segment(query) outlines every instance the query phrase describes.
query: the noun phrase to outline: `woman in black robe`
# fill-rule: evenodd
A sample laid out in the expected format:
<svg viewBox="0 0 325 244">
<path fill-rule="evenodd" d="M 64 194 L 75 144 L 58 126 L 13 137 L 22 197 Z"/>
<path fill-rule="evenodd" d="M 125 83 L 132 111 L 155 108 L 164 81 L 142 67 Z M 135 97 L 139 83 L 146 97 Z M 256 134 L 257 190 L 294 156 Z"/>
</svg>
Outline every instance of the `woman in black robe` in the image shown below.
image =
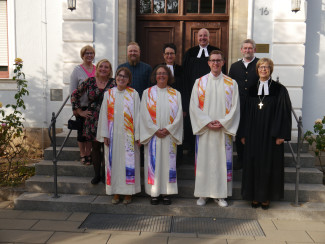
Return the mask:
<svg viewBox="0 0 325 244">
<path fill-rule="evenodd" d="M 291 113 L 291 103 L 287 89 L 281 84 L 272 80 L 271 75 L 273 71 L 273 63 L 271 59 L 263 58 L 256 63 L 256 72 L 260 78 L 257 85 L 250 88 L 241 123 L 239 133 L 242 139 L 242 143 L 245 144 L 242 183 L 242 195 L 243 199 L 252 201 L 252 207 L 256 208 L 260 206 L 265 210 L 269 208 L 270 200 L 278 200 L 284 197 L 284 141 L 291 141 L 291 130 L 292 126 Z"/>
</svg>

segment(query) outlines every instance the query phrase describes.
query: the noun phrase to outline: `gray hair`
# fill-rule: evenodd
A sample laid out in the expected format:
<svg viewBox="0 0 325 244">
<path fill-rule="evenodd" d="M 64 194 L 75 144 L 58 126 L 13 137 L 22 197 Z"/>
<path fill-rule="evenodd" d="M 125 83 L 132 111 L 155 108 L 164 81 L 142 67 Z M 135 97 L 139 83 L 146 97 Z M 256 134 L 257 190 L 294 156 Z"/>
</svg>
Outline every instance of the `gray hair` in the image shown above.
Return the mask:
<svg viewBox="0 0 325 244">
<path fill-rule="evenodd" d="M 205 28 L 201 28 L 198 32 L 202 30 L 208 31 L 207 32 L 209 37 L 210 35 L 210 34 L 209 30 Z"/>
<path fill-rule="evenodd" d="M 256 44 L 254 40 L 252 39 L 248 39 L 244 40 L 241 44 L 241 48 L 243 48 L 243 45 L 246 43 L 252 44 L 254 49 L 256 48 Z"/>
</svg>

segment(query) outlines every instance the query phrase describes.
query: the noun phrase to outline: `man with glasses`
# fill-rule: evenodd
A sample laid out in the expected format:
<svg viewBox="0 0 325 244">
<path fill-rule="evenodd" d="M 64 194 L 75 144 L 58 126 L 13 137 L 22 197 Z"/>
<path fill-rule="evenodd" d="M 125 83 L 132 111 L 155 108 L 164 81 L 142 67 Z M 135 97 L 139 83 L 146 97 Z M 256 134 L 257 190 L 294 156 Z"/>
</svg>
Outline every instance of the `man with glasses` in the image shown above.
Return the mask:
<svg viewBox="0 0 325 244">
<path fill-rule="evenodd" d="M 223 208 L 228 206 L 225 198 L 232 195 L 232 136 L 235 136 L 239 123 L 240 115 L 240 111 L 238 88 L 236 81 L 227 76 L 222 73 L 222 68 L 224 64 L 224 56 L 221 51 L 215 50 L 211 52 L 208 63 L 211 71 L 205 75 L 196 80 L 193 88 L 190 103 L 190 116 L 194 135 L 196 135 L 196 171 L 194 196 L 199 198 L 196 204 L 201 206 L 205 205 L 208 198 L 213 198 L 216 203 Z"/>
<path fill-rule="evenodd" d="M 259 79 L 256 70 L 256 64 L 259 59 L 254 55 L 256 51 L 256 45 L 254 40 L 250 39 L 247 39 L 242 42 L 240 51 L 241 51 L 243 58 L 236 62 L 231 65 L 229 72 L 229 76 L 237 82 L 239 90 L 241 113 L 242 118 L 245 105 L 246 97 L 247 97 L 249 88 L 253 86 L 256 86 Z M 234 165 L 234 170 L 242 169 L 243 153 L 244 147 L 240 139 L 237 134 L 236 139 L 237 161 Z"/>
<path fill-rule="evenodd" d="M 127 48 L 127 52 L 128 62 L 125 63 L 118 66 L 117 70 L 122 67 L 126 67 L 131 71 L 132 75 L 132 80 L 131 87 L 135 89 L 139 94 L 139 95 L 141 99 L 143 91 L 151 85 L 150 80 L 152 69 L 150 65 L 140 61 L 140 48 L 137 42 L 130 42 Z"/>
</svg>

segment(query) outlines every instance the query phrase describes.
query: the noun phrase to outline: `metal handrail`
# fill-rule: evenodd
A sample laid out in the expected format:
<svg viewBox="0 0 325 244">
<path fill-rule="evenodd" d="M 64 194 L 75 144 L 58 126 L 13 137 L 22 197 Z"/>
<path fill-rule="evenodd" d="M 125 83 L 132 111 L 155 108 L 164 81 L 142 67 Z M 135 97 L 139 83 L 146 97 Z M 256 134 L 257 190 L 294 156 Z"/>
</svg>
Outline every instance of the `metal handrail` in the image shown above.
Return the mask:
<svg viewBox="0 0 325 244">
<path fill-rule="evenodd" d="M 53 198 L 59 198 L 57 187 L 57 164 L 58 158 L 60 155 L 64 147 L 64 146 L 72 131 L 71 129 L 66 137 L 63 142 L 58 153 L 56 151 L 56 120 L 60 114 L 63 108 L 66 104 L 70 97 L 70 94 L 65 100 L 56 114 L 53 111 L 52 116 L 52 117 L 50 125 L 48 129 L 48 133 L 50 140 L 52 144 L 53 150 L 53 160 L 54 182 L 54 193 Z M 52 136 L 51 134 L 52 131 Z"/>
<path fill-rule="evenodd" d="M 289 147 L 295 163 L 296 167 L 296 173 L 295 192 L 295 201 L 293 205 L 296 207 L 299 207 L 299 181 L 301 165 L 301 158 L 300 154 L 302 146 L 303 139 L 302 137 L 303 133 L 302 116 L 299 116 L 299 119 L 293 108 L 291 106 L 291 111 L 297 123 L 298 132 L 297 145 L 297 151 L 295 156 L 295 154 L 291 144 L 290 141 L 287 141 L 287 143 Z M 277 77 L 277 82 L 279 82 L 279 77 Z"/>
</svg>

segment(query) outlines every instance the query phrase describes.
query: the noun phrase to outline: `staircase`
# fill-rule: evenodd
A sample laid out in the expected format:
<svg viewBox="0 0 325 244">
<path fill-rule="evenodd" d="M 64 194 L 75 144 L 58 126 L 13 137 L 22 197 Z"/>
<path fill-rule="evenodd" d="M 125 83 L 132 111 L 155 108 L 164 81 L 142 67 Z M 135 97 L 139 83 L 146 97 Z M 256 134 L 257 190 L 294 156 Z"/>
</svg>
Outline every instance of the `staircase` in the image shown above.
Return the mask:
<svg viewBox="0 0 325 244">
<path fill-rule="evenodd" d="M 115 213 L 157 215 L 197 216 L 206 217 L 215 215 L 219 217 L 242 218 L 255 219 L 260 211 L 265 215 L 272 214 L 272 205 L 279 210 L 279 215 L 285 206 L 286 211 L 302 211 L 297 208 L 290 209 L 290 203 L 294 202 L 295 194 L 295 165 L 287 144 L 285 144 L 285 196 L 282 202 L 272 203 L 269 211 L 264 211 L 252 209 L 247 201 L 241 200 L 241 170 L 234 171 L 233 196 L 228 198 L 230 205 L 228 208 L 221 208 L 210 200 L 205 207 L 196 206 L 196 200 L 193 195 L 194 191 L 194 159 L 188 158 L 184 154 L 183 162 L 178 170 L 178 195 L 172 198 L 172 205 L 168 206 L 161 205 L 155 206 L 150 205 L 148 197 L 143 191 L 135 196 L 132 203 L 126 206 L 122 204 L 113 206 L 111 203 L 111 196 L 105 195 L 105 186 L 102 182 L 97 185 L 92 185 L 90 182 L 93 176 L 93 166 L 84 166 L 79 161 L 79 151 L 76 140 L 76 136 L 72 133 L 66 144 L 60 156 L 58 163 L 58 188 L 59 198 L 53 198 L 54 187 L 53 180 L 52 148 L 45 149 L 44 160 L 36 164 L 36 175 L 31 178 L 25 183 L 27 191 L 15 200 L 15 209 L 32 210 L 69 211 L 107 213 Z M 308 144 L 304 143 L 302 148 L 301 157 L 301 164 L 299 194 L 299 202 L 304 203 L 304 206 L 320 206 L 325 215 L 325 187 L 322 183 L 323 175 L 319 170 L 314 167 L 314 157 L 308 153 Z M 64 132 L 57 136 L 57 145 L 61 144 L 66 135 Z M 314 210 L 309 210 L 303 213 L 307 216 Z M 234 151 L 234 162 L 238 157 Z M 295 151 L 296 144 L 292 144 Z M 303 214 L 299 212 L 300 217 Z"/>
</svg>

